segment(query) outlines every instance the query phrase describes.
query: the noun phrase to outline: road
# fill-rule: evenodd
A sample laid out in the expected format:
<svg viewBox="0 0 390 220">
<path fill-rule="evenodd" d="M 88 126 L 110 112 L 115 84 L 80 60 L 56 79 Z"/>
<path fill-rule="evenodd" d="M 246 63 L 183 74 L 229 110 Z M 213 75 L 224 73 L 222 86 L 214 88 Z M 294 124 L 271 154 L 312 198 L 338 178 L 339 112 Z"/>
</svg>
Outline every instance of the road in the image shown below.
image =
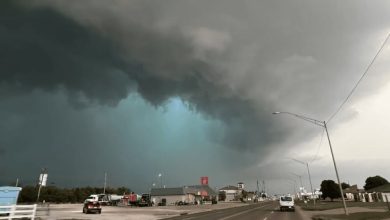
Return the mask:
<svg viewBox="0 0 390 220">
<path fill-rule="evenodd" d="M 214 210 L 218 210 L 243 206 L 247 206 L 249 204 L 237 203 L 225 203 L 221 202 L 214 205 L 209 204 L 181 206 L 165 206 L 143 207 L 117 206 L 102 206 L 102 214 L 86 214 L 82 213 L 82 208 L 83 204 L 51 204 L 45 208 L 40 207 L 37 211 L 37 218 L 45 220 L 72 219 L 80 219 L 87 220 L 91 219 L 96 220 L 110 220 L 114 219 L 129 220 L 157 220 L 171 217 L 178 216 L 184 213 L 199 213 Z"/>
<path fill-rule="evenodd" d="M 308 220 L 308 218 L 304 216 L 299 208 L 296 209 L 296 212 L 283 212 L 279 211 L 278 202 L 264 202 L 262 203 L 254 204 L 246 206 L 220 210 L 216 210 L 212 211 L 180 216 L 166 219 L 164 220 L 207 220 L 211 219 L 220 220 Z"/>
</svg>

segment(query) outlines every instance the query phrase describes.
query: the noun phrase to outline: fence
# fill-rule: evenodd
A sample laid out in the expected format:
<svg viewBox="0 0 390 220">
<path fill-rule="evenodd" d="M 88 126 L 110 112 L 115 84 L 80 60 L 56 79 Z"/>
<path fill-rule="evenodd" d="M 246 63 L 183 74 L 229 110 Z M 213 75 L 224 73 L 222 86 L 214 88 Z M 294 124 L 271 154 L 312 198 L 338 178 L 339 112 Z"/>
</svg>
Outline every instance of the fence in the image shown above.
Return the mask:
<svg viewBox="0 0 390 220">
<path fill-rule="evenodd" d="M 18 205 L 4 206 L 0 206 L 0 219 L 5 219 L 10 220 L 14 219 L 29 218 L 32 220 L 34 220 L 36 213 L 37 205 L 35 204 L 33 205 Z"/>
</svg>

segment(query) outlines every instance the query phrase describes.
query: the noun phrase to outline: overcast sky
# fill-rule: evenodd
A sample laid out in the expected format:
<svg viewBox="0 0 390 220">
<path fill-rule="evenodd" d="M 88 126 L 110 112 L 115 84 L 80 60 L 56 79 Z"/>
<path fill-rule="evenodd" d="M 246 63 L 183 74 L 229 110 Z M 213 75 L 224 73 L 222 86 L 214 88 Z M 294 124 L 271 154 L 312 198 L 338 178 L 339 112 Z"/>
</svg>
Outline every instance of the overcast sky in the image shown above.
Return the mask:
<svg viewBox="0 0 390 220">
<path fill-rule="evenodd" d="M 390 32 L 390 3 L 386 1 L 319 1 L 305 0 L 283 1 L 201 1 L 197 0 L 135 1 L 64 1 L 43 0 L 25 1 L 0 1 L 0 184 L 7 186 L 18 178 L 23 185 L 35 184 L 42 167 L 49 171 L 49 183 L 61 187 L 88 186 L 104 186 L 104 172 L 108 172 L 108 186 L 126 186 L 140 193 L 161 182 L 157 174 L 162 173 L 162 183 L 168 187 L 198 184 L 200 176 L 208 176 L 211 187 L 221 187 L 244 182 L 249 190 L 255 190 L 257 180 L 264 180 L 270 193 L 292 192 L 297 177 L 293 173 L 303 176 L 303 186 L 309 187 L 305 166 L 295 162 L 291 158 L 309 162 L 315 189 L 325 179 L 336 179 L 327 140 L 322 128 L 288 115 L 271 115 L 275 111 L 287 111 L 325 121 L 335 112 L 360 78 Z M 353 95 L 328 125 L 341 180 L 362 188 L 367 177 L 377 175 L 390 179 L 388 154 L 390 98 L 390 46 L 387 44 Z"/>
</svg>

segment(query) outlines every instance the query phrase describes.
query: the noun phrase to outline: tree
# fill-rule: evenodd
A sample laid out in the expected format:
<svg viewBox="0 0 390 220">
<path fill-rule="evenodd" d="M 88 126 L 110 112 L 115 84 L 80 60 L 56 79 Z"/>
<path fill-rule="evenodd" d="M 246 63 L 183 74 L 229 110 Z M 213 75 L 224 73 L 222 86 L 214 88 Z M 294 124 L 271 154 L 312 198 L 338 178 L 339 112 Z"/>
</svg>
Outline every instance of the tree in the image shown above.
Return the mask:
<svg viewBox="0 0 390 220">
<path fill-rule="evenodd" d="M 323 199 L 330 198 L 332 202 L 333 200 L 333 199 L 341 197 L 340 196 L 340 192 L 338 184 L 337 184 L 332 180 L 323 180 L 321 184 L 321 189 Z"/>
<path fill-rule="evenodd" d="M 382 177 L 377 175 L 378 176 L 370 177 L 369 177 L 366 179 L 364 189 L 367 190 L 383 185 L 389 183 L 386 179 Z"/>
<path fill-rule="evenodd" d="M 342 189 L 350 188 L 351 186 L 348 184 L 343 182 L 342 184 L 341 182 Z"/>
<path fill-rule="evenodd" d="M 63 188 L 58 188 L 54 186 L 48 186 L 42 188 L 40 195 L 40 201 L 46 200 L 44 202 L 59 203 L 79 203 L 84 201 L 89 195 L 94 194 L 98 194 L 103 192 L 103 188 L 91 187 L 75 188 L 71 189 Z M 25 186 L 20 193 L 18 202 L 23 203 L 32 203 L 36 201 L 37 197 L 38 187 L 36 186 Z M 130 192 L 130 189 L 123 187 L 117 188 L 107 188 L 106 192 L 110 194 L 117 194 L 121 195 L 126 192 Z"/>
<path fill-rule="evenodd" d="M 32 203 L 36 201 L 37 197 L 38 188 L 35 186 L 24 186 L 22 190 L 19 195 L 18 202 L 23 203 Z"/>
</svg>

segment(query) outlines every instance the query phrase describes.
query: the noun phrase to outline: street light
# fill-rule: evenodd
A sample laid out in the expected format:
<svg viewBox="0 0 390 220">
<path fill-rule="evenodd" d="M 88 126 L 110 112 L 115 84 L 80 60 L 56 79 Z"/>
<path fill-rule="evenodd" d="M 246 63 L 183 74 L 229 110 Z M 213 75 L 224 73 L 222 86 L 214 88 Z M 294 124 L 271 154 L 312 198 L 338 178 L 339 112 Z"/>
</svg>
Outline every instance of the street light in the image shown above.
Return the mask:
<svg viewBox="0 0 390 220">
<path fill-rule="evenodd" d="M 162 173 L 159 173 L 158 176 L 160 179 L 160 188 L 163 188 Z"/>
<path fill-rule="evenodd" d="M 296 180 L 290 179 L 286 179 L 293 182 L 294 184 L 294 194 L 295 192 L 294 197 L 298 196 L 297 195 L 296 186 L 297 185 Z"/>
<path fill-rule="evenodd" d="M 274 112 L 271 114 L 288 114 L 306 121 L 322 127 L 325 129 L 327 136 L 331 153 L 332 158 L 336 174 L 342 199 L 345 214 L 348 215 L 348 212 L 341 184 L 339 177 L 335 159 L 329 135 L 327 128 L 326 122 L 325 121 L 321 121 L 304 116 L 288 112 Z"/>
<path fill-rule="evenodd" d="M 299 178 L 300 182 L 300 186 L 303 187 L 302 181 L 301 177 L 303 176 L 293 173 L 294 172 L 289 172 L 293 175 L 294 175 Z"/>
<path fill-rule="evenodd" d="M 304 162 L 293 158 L 291 158 L 292 160 L 301 164 L 306 165 L 308 173 L 310 185 L 313 199 L 314 206 L 315 208 L 316 204 L 315 200 L 316 200 L 313 189 L 312 184 L 310 172 L 308 162 Z"/>
</svg>

